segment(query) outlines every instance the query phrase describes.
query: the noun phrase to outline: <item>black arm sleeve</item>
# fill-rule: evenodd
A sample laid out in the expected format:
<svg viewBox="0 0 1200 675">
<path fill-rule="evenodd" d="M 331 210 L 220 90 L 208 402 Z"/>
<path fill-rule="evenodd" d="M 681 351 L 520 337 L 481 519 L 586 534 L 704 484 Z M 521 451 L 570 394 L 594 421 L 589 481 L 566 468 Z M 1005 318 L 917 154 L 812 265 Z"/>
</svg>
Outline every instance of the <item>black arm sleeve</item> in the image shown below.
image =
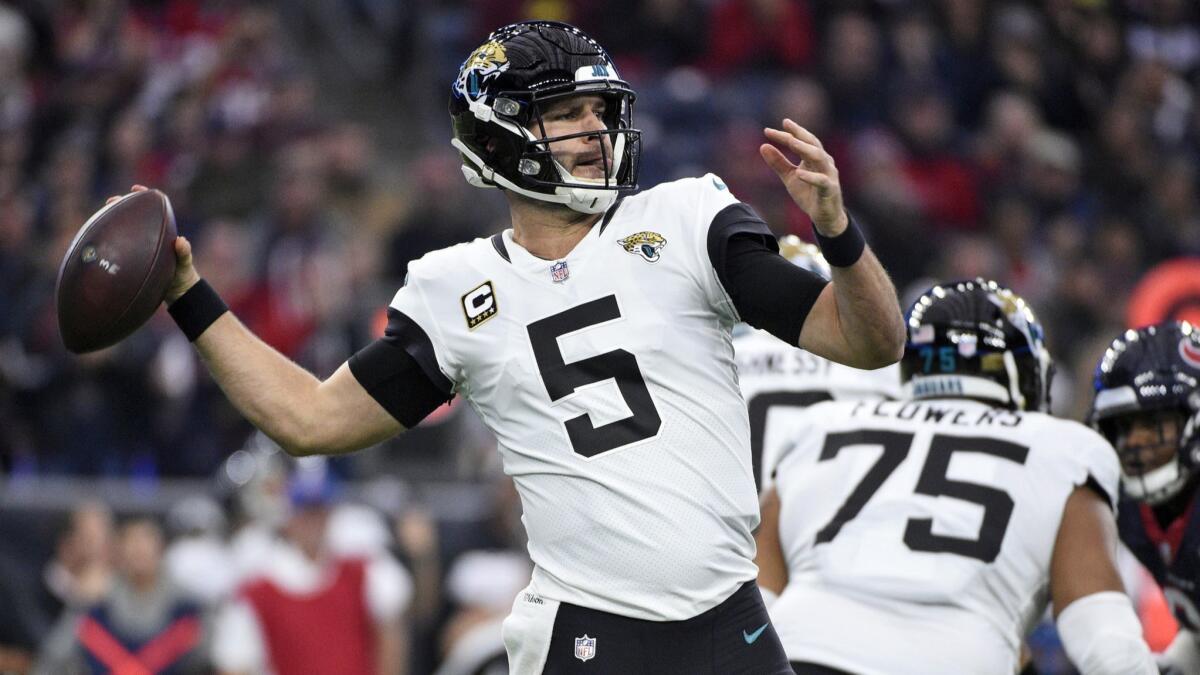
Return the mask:
<svg viewBox="0 0 1200 675">
<path fill-rule="evenodd" d="M 722 285 L 730 296 L 741 319 L 793 345 L 797 344 L 801 329 L 814 303 L 828 281 L 817 275 L 791 263 L 778 254 L 778 243 L 767 225 L 748 205 L 737 203 L 725 208 L 716 215 L 710 227 L 707 243 L 710 260 Z"/>
<path fill-rule="evenodd" d="M 351 372 L 368 393 L 386 410 L 407 428 L 413 427 L 434 410 L 453 397 L 452 384 L 438 368 L 432 344 L 424 330 L 403 313 L 389 307 L 388 312 L 389 321 L 384 337 L 365 347 L 351 357 L 348 362 Z"/>
</svg>

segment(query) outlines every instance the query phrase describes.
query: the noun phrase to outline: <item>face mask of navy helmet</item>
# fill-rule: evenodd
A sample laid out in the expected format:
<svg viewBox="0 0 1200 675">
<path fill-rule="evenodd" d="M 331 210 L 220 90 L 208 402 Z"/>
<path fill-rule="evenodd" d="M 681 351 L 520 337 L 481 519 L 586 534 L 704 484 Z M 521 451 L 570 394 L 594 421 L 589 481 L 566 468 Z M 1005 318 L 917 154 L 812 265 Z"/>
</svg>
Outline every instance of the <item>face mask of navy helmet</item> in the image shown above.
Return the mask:
<svg viewBox="0 0 1200 675">
<path fill-rule="evenodd" d="M 619 76 L 605 49 L 577 28 L 560 22 L 530 21 L 499 28 L 465 61 L 453 83 L 449 106 L 454 136 L 451 142 L 463 159 L 463 173 L 470 184 L 478 187 L 507 189 L 528 198 L 563 205 L 582 213 L 602 213 L 612 206 L 621 192 L 636 190 L 642 133 L 633 127 L 632 109 L 636 94 Z M 547 107 L 564 98 L 583 95 L 601 96 L 606 103 L 602 128 L 546 138 L 543 115 Z M 581 138 L 591 139 L 599 146 L 602 178 L 576 177 L 554 158 L 550 148 L 554 143 Z"/>
<path fill-rule="evenodd" d="M 1154 505 L 1163 503 L 1178 495 L 1197 473 L 1200 460 L 1200 332 L 1186 322 L 1173 321 L 1126 332 L 1112 342 L 1097 365 L 1094 380 L 1095 394 L 1089 416 L 1090 423 L 1116 448 L 1122 459 L 1122 487 L 1132 499 Z M 1174 441 L 1172 456 L 1160 466 L 1145 466 L 1145 459 L 1156 447 Z M 1139 418 L 1158 432 L 1139 435 L 1139 442 L 1134 442 L 1134 421 Z"/>
</svg>

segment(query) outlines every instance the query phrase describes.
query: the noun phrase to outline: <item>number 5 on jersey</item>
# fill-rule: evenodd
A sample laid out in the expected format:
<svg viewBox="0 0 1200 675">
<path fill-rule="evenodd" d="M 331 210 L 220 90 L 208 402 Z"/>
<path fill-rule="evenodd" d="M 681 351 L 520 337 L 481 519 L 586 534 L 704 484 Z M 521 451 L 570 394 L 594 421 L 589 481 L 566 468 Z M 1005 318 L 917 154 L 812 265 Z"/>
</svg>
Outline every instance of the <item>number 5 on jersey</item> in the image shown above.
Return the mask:
<svg viewBox="0 0 1200 675">
<path fill-rule="evenodd" d="M 551 401 L 556 402 L 575 393 L 578 388 L 610 379 L 614 380 L 632 415 L 617 421 L 596 427 L 585 413 L 568 420 L 564 424 L 574 452 L 588 458 L 656 435 L 661 427 L 661 418 L 644 380 L 635 355 L 623 349 L 617 349 L 566 364 L 557 340 L 561 336 L 622 317 L 614 295 L 609 295 L 577 306 L 534 322 L 527 327 L 538 368 Z"/>
</svg>

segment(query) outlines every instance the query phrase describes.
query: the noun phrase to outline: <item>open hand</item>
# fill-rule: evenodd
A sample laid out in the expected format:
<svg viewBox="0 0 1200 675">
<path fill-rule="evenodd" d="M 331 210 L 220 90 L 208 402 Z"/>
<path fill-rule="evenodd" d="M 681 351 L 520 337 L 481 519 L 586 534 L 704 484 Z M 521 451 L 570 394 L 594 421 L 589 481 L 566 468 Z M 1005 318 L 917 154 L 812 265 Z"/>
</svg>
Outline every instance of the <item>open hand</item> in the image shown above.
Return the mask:
<svg viewBox="0 0 1200 675">
<path fill-rule="evenodd" d="M 816 228 L 825 237 L 836 237 L 848 226 L 837 169 L 832 158 L 824 149 L 819 139 L 809 131 L 790 119 L 784 119 L 783 124 L 784 130 L 767 128 L 763 131 L 770 142 L 760 145 L 760 153 L 765 161 L 779 177 L 795 202 L 813 221 Z M 800 164 L 794 164 L 783 154 L 780 147 L 800 157 Z"/>
</svg>

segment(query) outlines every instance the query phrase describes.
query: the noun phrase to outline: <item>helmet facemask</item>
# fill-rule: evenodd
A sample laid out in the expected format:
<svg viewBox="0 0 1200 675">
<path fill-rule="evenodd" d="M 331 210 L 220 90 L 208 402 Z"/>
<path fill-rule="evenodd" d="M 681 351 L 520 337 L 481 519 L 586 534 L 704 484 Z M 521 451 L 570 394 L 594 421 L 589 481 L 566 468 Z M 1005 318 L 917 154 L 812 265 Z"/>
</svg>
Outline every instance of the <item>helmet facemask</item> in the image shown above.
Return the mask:
<svg viewBox="0 0 1200 675">
<path fill-rule="evenodd" d="M 565 190 L 618 190 L 628 186 L 628 176 L 635 172 L 640 149 L 640 131 L 632 129 L 632 91 L 607 86 L 603 89 L 573 87 L 560 92 L 535 92 L 530 101 L 530 122 L 522 127 L 525 132 L 525 144 L 518 163 L 518 170 L 541 188 L 553 188 L 560 194 Z M 546 131 L 545 112 L 561 100 L 598 94 L 605 102 L 605 111 L 602 117 L 605 128 L 550 136 Z M 576 139 L 592 139 L 599 153 L 603 177 L 589 178 L 574 175 L 554 157 L 554 144 Z M 528 126 L 537 129 L 537 134 L 530 132 Z"/>
<path fill-rule="evenodd" d="M 1187 445 L 1185 430 L 1190 422 L 1193 426 L 1196 420 L 1190 419 L 1187 411 L 1175 407 L 1112 416 L 1098 420 L 1096 426 L 1115 448 L 1120 459 L 1122 484 L 1125 491 L 1133 499 L 1154 505 L 1168 501 L 1179 493 L 1194 474 L 1197 458 L 1185 450 Z M 1134 443 L 1135 427 L 1139 418 L 1148 432 L 1137 434 L 1142 440 Z"/>
</svg>

